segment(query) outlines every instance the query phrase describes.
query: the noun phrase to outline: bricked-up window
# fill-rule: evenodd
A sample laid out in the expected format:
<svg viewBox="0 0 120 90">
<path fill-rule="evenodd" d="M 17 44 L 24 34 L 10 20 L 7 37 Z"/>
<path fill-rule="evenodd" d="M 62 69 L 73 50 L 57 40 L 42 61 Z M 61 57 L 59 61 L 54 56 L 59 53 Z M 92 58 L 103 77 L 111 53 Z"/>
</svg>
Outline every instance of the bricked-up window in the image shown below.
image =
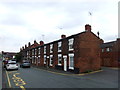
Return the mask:
<svg viewBox="0 0 120 90">
<path fill-rule="evenodd" d="M 44 46 L 44 54 L 46 54 L 46 46 Z"/>
<path fill-rule="evenodd" d="M 53 53 L 53 44 L 50 44 L 50 53 Z"/>
<path fill-rule="evenodd" d="M 58 42 L 58 52 L 62 52 L 61 51 L 62 42 Z"/>
<path fill-rule="evenodd" d="M 74 39 L 72 38 L 73 39 L 69 39 L 69 50 L 73 50 L 73 45 Z"/>
<path fill-rule="evenodd" d="M 53 64 L 53 55 L 50 55 L 50 66 L 54 65 Z"/>
<path fill-rule="evenodd" d="M 39 46 L 38 51 L 39 56 L 40 54 L 40 50 L 41 50 Z"/>
<path fill-rule="evenodd" d="M 69 54 L 69 69 L 74 69 L 74 54 Z"/>
<path fill-rule="evenodd" d="M 34 49 L 32 49 L 32 55 L 34 55 Z"/>
<path fill-rule="evenodd" d="M 58 54 L 58 65 L 62 65 L 62 55 L 60 54 Z"/>
<path fill-rule="evenodd" d="M 44 55 L 44 64 L 46 64 L 46 55 Z"/>
</svg>

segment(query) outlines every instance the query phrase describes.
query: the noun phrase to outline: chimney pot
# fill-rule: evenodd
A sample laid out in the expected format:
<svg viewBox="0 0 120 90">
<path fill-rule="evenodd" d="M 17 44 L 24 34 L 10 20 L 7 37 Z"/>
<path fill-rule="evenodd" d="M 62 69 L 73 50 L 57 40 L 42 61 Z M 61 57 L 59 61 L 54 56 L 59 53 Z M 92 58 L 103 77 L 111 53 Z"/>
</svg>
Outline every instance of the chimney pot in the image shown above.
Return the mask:
<svg viewBox="0 0 120 90">
<path fill-rule="evenodd" d="M 40 41 L 40 45 L 44 45 L 44 42 L 42 41 Z"/>
<path fill-rule="evenodd" d="M 65 36 L 67 35 L 62 34 L 61 37 L 62 39 L 67 37 Z"/>
</svg>

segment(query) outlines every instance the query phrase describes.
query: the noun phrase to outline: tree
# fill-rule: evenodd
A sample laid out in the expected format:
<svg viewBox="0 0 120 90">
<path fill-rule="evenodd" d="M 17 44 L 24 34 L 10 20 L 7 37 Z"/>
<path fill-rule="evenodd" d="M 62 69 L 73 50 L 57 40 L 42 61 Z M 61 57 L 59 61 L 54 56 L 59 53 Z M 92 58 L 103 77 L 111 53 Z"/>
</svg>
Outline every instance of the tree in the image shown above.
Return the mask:
<svg viewBox="0 0 120 90">
<path fill-rule="evenodd" d="M 16 58 L 17 62 L 21 62 L 22 58 L 22 54 L 20 52 L 15 55 L 15 60 Z"/>
</svg>

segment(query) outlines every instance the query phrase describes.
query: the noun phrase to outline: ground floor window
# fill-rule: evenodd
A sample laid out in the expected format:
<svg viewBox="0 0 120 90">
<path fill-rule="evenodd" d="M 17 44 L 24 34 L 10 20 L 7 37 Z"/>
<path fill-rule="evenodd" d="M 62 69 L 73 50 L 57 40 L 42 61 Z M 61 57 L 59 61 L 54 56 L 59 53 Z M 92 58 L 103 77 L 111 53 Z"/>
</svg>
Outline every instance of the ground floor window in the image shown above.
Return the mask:
<svg viewBox="0 0 120 90">
<path fill-rule="evenodd" d="M 74 69 L 74 54 L 69 54 L 69 69 Z"/>
<path fill-rule="evenodd" d="M 54 65 L 53 64 L 53 55 L 50 55 L 50 66 Z"/>
<path fill-rule="evenodd" d="M 34 56 L 32 56 L 32 63 L 34 63 Z"/>
<path fill-rule="evenodd" d="M 40 63 L 40 56 L 38 56 L 38 63 Z"/>
<path fill-rule="evenodd" d="M 46 64 L 46 55 L 44 55 L 44 64 Z"/>
<path fill-rule="evenodd" d="M 60 65 L 62 65 L 62 55 L 60 54 L 58 54 L 58 65 L 62 66 Z"/>
</svg>

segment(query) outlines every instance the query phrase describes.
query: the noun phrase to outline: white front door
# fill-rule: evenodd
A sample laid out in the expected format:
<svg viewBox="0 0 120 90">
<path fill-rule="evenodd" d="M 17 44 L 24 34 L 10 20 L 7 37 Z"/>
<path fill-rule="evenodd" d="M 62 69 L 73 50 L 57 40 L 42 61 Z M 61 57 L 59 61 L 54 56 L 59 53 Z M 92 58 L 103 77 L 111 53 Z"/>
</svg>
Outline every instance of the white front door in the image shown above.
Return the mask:
<svg viewBox="0 0 120 90">
<path fill-rule="evenodd" d="M 63 56 L 64 62 L 64 71 L 67 71 L 67 56 Z"/>
</svg>

